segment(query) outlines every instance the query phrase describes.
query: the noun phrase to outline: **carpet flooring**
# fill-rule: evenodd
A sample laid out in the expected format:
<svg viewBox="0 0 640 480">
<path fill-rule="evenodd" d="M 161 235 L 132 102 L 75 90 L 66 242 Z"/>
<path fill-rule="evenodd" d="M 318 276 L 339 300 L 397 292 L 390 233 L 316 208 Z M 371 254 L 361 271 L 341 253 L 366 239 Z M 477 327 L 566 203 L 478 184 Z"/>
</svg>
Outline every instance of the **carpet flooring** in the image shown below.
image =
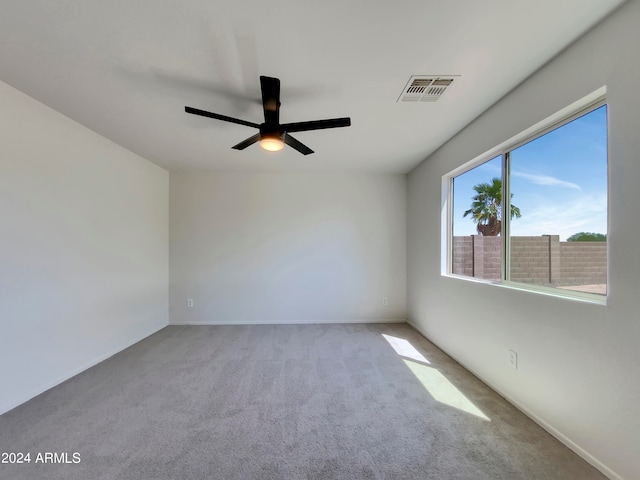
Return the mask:
<svg viewBox="0 0 640 480">
<path fill-rule="evenodd" d="M 473 479 L 589 480 L 606 478 L 406 324 L 352 324 L 342 325 L 179 326 L 168 327 L 0 417 L 0 452 L 30 452 L 31 464 L 0 464 L 0 478 L 13 480 L 102 479 L 116 480 L 265 479 Z M 35 462 L 38 453 L 43 461 L 47 452 L 70 463 Z"/>
</svg>

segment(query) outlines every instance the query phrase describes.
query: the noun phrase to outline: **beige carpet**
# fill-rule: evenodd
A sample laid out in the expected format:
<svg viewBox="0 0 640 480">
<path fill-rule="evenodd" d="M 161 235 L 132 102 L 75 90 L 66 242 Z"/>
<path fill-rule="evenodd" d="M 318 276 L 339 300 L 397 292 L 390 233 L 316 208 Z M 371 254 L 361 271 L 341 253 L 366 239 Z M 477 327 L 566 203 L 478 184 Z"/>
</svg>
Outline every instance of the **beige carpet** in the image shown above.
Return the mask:
<svg viewBox="0 0 640 480">
<path fill-rule="evenodd" d="M 602 475 L 406 325 L 276 325 L 270 326 L 171 326 L 0 417 L 0 452 L 31 452 L 32 463 L 19 465 L 0 464 L 0 478 L 13 480 L 138 479 L 439 479 L 534 479 L 538 480 L 602 479 Z M 68 461 L 72 462 L 77 451 L 80 463 L 35 463 L 37 453 L 68 453 Z"/>
</svg>

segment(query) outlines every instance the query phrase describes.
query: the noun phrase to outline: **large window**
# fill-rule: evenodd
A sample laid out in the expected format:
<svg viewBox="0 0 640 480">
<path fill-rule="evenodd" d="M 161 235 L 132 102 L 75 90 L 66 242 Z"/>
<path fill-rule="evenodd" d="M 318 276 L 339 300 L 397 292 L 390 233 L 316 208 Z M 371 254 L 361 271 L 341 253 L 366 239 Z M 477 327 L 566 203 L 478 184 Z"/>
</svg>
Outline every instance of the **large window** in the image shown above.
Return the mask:
<svg viewBox="0 0 640 480">
<path fill-rule="evenodd" d="M 607 108 L 602 97 L 550 121 L 506 144 L 445 177 L 450 205 L 448 209 L 447 274 L 475 278 L 539 291 L 603 301 L 607 291 Z"/>
</svg>

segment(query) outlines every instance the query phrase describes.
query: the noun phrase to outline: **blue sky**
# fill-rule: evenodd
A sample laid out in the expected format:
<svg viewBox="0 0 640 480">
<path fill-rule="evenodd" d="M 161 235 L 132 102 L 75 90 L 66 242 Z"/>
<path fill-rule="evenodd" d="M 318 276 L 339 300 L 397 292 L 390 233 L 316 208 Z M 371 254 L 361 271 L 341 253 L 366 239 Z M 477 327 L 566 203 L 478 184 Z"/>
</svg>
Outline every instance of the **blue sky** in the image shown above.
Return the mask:
<svg viewBox="0 0 640 480">
<path fill-rule="evenodd" d="M 520 208 L 522 217 L 511 222 L 511 236 L 529 235 L 558 234 L 562 240 L 575 233 L 583 231 L 601 233 L 607 233 L 607 171 L 606 105 L 587 114 L 512 151 L 511 156 L 511 188 L 513 204 Z M 475 225 L 469 216 L 463 218 L 464 211 L 470 208 L 474 185 L 484 182 L 490 182 L 492 178 L 501 176 L 501 158 L 498 157 L 454 179 L 454 235 L 467 235 L 476 234 Z"/>
</svg>

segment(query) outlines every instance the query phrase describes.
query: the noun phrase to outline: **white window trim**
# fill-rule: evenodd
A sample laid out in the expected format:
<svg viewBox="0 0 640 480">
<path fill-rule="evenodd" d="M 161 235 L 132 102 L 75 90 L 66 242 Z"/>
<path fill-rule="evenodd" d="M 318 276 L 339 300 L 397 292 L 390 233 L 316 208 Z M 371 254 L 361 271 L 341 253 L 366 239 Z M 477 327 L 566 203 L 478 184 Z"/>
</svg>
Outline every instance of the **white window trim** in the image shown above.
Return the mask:
<svg viewBox="0 0 640 480">
<path fill-rule="evenodd" d="M 489 280 L 452 273 L 452 231 L 453 179 L 458 176 L 496 157 L 502 157 L 507 153 L 552 131 L 601 106 L 606 104 L 606 85 L 597 90 L 573 103 L 518 134 L 442 176 L 441 217 L 441 275 L 450 278 L 497 286 L 514 290 L 537 293 L 560 298 L 586 302 L 594 304 L 606 305 L 609 292 L 609 243 L 607 243 L 607 294 L 603 295 L 567 290 L 551 287 L 509 281 L 509 242 L 508 221 L 503 223 L 503 230 L 502 280 Z M 507 210 L 504 204 L 509 200 L 508 189 L 508 178 L 502 185 L 508 191 L 503 193 L 503 212 Z M 610 158 L 610 149 L 608 141 L 606 158 Z M 607 224 L 611 215 L 607 211 Z M 609 185 L 607 185 L 607 196 L 609 196 Z M 509 163 L 502 160 L 503 166 Z M 609 225 L 607 225 L 607 236 L 609 232 Z M 606 166 L 609 170 L 609 160 Z"/>
</svg>

